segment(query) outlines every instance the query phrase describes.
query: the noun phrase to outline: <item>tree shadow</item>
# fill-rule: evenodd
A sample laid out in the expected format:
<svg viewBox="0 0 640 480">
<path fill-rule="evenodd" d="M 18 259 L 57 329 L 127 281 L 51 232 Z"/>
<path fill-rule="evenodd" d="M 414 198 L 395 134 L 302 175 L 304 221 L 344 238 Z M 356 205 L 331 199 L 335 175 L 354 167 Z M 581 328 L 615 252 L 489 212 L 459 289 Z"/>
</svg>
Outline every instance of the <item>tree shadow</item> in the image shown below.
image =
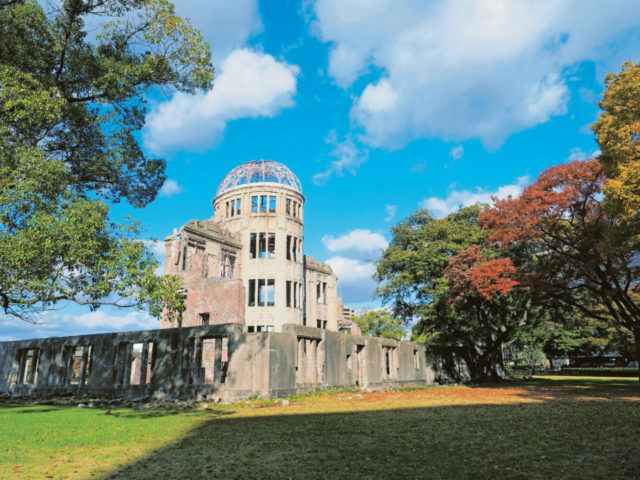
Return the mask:
<svg viewBox="0 0 640 480">
<path fill-rule="evenodd" d="M 588 401 L 575 389 L 563 392 L 535 391 L 526 385 L 515 386 L 512 401 L 505 404 L 482 403 L 482 397 L 476 398 L 477 404 L 309 414 L 297 414 L 295 407 L 283 407 L 281 414 L 247 418 L 223 416 L 204 421 L 179 440 L 100 478 L 109 479 L 286 478 L 490 478 L 640 478 L 640 445 L 637 441 L 638 427 L 637 419 L 640 397 L 636 388 L 614 389 L 607 395 L 599 391 L 600 401 Z M 458 395 L 487 393 L 471 389 L 465 393 L 462 388 Z"/>
</svg>

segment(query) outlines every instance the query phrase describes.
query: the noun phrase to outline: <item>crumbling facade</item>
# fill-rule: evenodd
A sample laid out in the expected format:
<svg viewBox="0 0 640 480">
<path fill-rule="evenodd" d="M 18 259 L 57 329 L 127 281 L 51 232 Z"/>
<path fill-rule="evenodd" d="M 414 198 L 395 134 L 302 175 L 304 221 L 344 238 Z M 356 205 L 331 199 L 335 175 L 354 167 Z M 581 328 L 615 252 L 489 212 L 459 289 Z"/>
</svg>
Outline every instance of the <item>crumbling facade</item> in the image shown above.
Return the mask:
<svg viewBox="0 0 640 480">
<path fill-rule="evenodd" d="M 46 397 L 64 395 L 85 395 L 94 397 L 149 398 L 160 400 L 180 399 L 230 401 L 253 396 L 282 397 L 317 389 L 346 387 L 368 389 L 461 381 L 469 378 L 463 362 L 450 351 L 428 349 L 424 346 L 387 339 L 353 335 L 297 325 L 283 325 L 283 332 L 246 333 L 239 323 L 230 324 L 76 336 L 0 343 L 0 393 L 9 393 L 15 397 L 26 396 Z"/>
<path fill-rule="evenodd" d="M 186 308 L 180 326 L 193 326 L 227 323 L 234 318 L 243 319 L 247 332 L 282 332 L 285 324 L 315 327 L 335 331 L 342 316 L 340 302 L 337 295 L 337 279 L 329 266 L 303 254 L 304 232 L 304 208 L 305 200 L 299 180 L 287 167 L 276 162 L 263 160 L 245 163 L 232 170 L 220 184 L 213 202 L 215 216 L 205 221 L 192 220 L 166 239 L 166 273 L 183 276 L 187 297 Z M 178 327 L 178 321 L 162 323 L 164 327 Z M 220 298 L 230 301 L 220 304 Z"/>
</svg>

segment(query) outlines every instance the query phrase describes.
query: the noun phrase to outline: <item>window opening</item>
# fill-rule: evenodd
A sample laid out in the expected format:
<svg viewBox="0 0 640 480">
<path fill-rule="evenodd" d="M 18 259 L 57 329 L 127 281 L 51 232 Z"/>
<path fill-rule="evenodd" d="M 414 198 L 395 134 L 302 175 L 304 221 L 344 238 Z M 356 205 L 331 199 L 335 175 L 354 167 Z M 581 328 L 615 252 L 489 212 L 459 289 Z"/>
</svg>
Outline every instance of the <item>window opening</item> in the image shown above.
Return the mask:
<svg viewBox="0 0 640 480">
<path fill-rule="evenodd" d="M 260 212 L 262 213 L 266 213 L 267 211 L 267 195 L 261 195 L 260 198 Z"/>
<path fill-rule="evenodd" d="M 275 213 L 276 211 L 276 197 L 274 196 L 269 196 L 269 213 Z"/>
<path fill-rule="evenodd" d="M 255 329 L 255 327 L 253 326 L 248 326 L 247 328 L 247 332 L 250 333 L 254 333 Z"/>
<path fill-rule="evenodd" d="M 268 240 L 267 253 L 268 258 L 275 258 L 275 233 L 269 233 L 268 236 Z"/>
<path fill-rule="evenodd" d="M 203 374 L 203 384 L 213 384 L 215 379 L 214 377 L 215 373 L 215 349 L 216 339 L 202 339 L 202 359 L 201 366 Z"/>
<path fill-rule="evenodd" d="M 295 219 L 296 215 L 296 210 L 297 202 L 295 201 L 293 201 L 293 216 Z"/>
<path fill-rule="evenodd" d="M 18 383 L 25 384 L 37 384 L 37 373 L 39 358 L 39 349 L 26 349 L 20 351 L 20 366 Z"/>
<path fill-rule="evenodd" d="M 292 256 L 294 262 L 297 262 L 297 245 L 298 239 L 295 237 L 293 237 Z"/>
<path fill-rule="evenodd" d="M 286 307 L 291 307 L 291 296 L 292 282 L 290 281 L 286 281 Z"/>
<path fill-rule="evenodd" d="M 230 215 L 230 206 L 228 200 L 226 203 L 226 215 L 224 216 L 229 217 Z"/>
<path fill-rule="evenodd" d="M 386 374 L 388 376 L 390 376 L 390 354 L 389 349 L 385 349 L 385 356 Z"/>
<path fill-rule="evenodd" d="M 322 322 L 321 320 L 317 320 L 317 328 L 320 328 L 318 329 L 322 328 Z"/>
<path fill-rule="evenodd" d="M 266 234 L 262 232 L 258 234 L 258 255 L 260 259 L 262 259 L 266 258 Z"/>
<path fill-rule="evenodd" d="M 225 278 L 232 279 L 234 270 L 235 262 L 235 255 L 233 252 L 226 250 L 221 250 L 220 259 L 220 277 Z"/>
<path fill-rule="evenodd" d="M 274 306 L 274 289 L 275 283 L 274 279 L 269 279 L 267 280 L 266 291 L 266 305 L 269 306 Z"/>
<path fill-rule="evenodd" d="M 145 380 L 145 384 L 150 384 L 153 370 L 155 365 L 155 358 L 156 360 L 154 342 L 148 342 L 147 357 L 146 382 Z"/>
<path fill-rule="evenodd" d="M 241 198 L 238 198 L 236 201 L 236 215 L 240 215 L 241 213 Z"/>
<path fill-rule="evenodd" d="M 187 270 L 187 248 L 186 245 L 183 249 L 182 268 L 183 272 L 185 270 Z"/>
<path fill-rule="evenodd" d="M 248 306 L 255 306 L 256 304 L 256 280 L 252 279 L 251 278 L 248 282 Z"/>
<path fill-rule="evenodd" d="M 131 352 L 130 375 L 130 385 L 137 385 L 141 384 L 142 363 L 143 343 L 133 343 Z"/>
<path fill-rule="evenodd" d="M 258 279 L 258 305 L 263 306 L 265 305 L 266 299 L 266 284 L 265 279 Z"/>
<path fill-rule="evenodd" d="M 285 206 L 286 212 L 287 215 L 291 215 L 291 199 L 287 198 L 285 202 Z"/>
<path fill-rule="evenodd" d="M 251 199 L 251 212 L 253 213 L 257 213 L 258 211 L 258 196 L 252 196 Z"/>
<path fill-rule="evenodd" d="M 209 324 L 210 318 L 210 314 L 208 313 L 202 313 L 198 314 L 201 326 L 208 326 Z"/>
<path fill-rule="evenodd" d="M 274 326 L 272 325 L 268 325 L 265 327 L 265 331 L 268 332 L 273 332 L 274 330 Z"/>
<path fill-rule="evenodd" d="M 320 282 L 316 282 L 316 289 L 317 303 L 322 303 L 321 292 L 321 284 Z"/>
<path fill-rule="evenodd" d="M 323 304 L 327 304 L 327 284 L 328 283 L 324 282 L 322 284 L 322 302 Z"/>
<path fill-rule="evenodd" d="M 230 215 L 231 217 L 235 216 L 235 199 L 233 200 L 231 200 L 231 204 Z"/>
<path fill-rule="evenodd" d="M 257 255 L 257 234 L 255 233 L 250 233 L 250 239 L 249 244 L 250 242 L 249 258 L 251 259 L 255 259 Z"/>
<path fill-rule="evenodd" d="M 286 240 L 286 256 L 287 260 L 291 260 L 291 249 L 292 237 L 291 235 L 287 235 Z"/>
</svg>

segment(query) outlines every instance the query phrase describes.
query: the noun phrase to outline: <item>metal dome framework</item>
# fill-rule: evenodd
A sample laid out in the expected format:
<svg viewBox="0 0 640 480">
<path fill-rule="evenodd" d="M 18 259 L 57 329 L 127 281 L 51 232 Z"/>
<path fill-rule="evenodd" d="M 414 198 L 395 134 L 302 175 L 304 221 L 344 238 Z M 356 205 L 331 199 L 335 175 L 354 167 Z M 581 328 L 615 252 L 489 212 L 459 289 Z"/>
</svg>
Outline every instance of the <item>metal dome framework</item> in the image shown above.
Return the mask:
<svg viewBox="0 0 640 480">
<path fill-rule="evenodd" d="M 263 183 L 277 183 L 289 187 L 302 194 L 302 189 L 300 181 L 297 177 L 289 168 L 282 164 L 272 160 L 253 160 L 238 166 L 232 170 L 223 180 L 219 185 L 216 193 L 216 197 L 234 188 L 250 184 Z"/>
</svg>

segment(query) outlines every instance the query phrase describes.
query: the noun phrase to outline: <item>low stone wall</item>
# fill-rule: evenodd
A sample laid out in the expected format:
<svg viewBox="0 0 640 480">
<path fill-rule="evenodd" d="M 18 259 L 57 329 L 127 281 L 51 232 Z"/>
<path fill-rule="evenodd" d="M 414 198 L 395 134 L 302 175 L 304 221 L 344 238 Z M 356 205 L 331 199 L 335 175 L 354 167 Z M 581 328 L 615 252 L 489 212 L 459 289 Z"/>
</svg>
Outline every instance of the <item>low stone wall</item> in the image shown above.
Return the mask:
<svg viewBox="0 0 640 480">
<path fill-rule="evenodd" d="M 444 383 L 464 380 L 466 369 L 463 362 L 451 351 L 429 349 L 424 346 L 380 338 L 351 335 L 309 327 L 285 325 L 283 332 L 244 333 L 241 324 L 217 325 L 40 339 L 0 343 L 0 392 L 18 396 L 47 397 L 65 395 L 82 395 L 101 397 L 212 400 L 230 401 L 251 396 L 278 397 L 319 389 L 347 387 L 364 389 Z"/>
</svg>

